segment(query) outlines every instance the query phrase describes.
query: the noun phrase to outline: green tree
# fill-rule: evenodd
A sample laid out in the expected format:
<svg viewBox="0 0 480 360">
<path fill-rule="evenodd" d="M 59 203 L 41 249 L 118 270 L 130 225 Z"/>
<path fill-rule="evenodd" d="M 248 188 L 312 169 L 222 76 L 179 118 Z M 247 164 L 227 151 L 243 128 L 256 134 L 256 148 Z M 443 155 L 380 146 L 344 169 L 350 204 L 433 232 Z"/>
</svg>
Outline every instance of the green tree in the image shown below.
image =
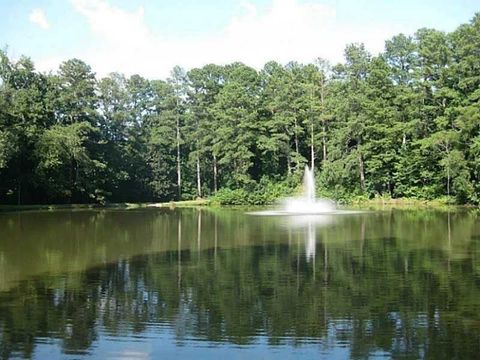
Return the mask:
<svg viewBox="0 0 480 360">
<path fill-rule="evenodd" d="M 216 142 L 214 146 L 214 151 L 219 154 L 219 162 L 231 175 L 231 180 L 227 180 L 226 186 L 243 186 L 249 184 L 252 178 L 252 168 L 254 164 L 254 156 L 256 152 L 256 142 L 255 135 L 258 129 L 258 117 L 257 113 L 260 85 L 260 80 L 257 72 L 253 69 L 240 63 L 235 63 L 226 67 L 225 83 L 216 97 L 216 101 L 212 110 L 218 125 L 215 133 L 216 137 Z"/>
<path fill-rule="evenodd" d="M 213 184 L 213 191 L 217 191 L 221 171 L 218 160 L 219 156 L 220 147 L 215 143 L 218 139 L 215 132 L 218 126 L 218 119 L 214 114 L 214 108 L 217 96 L 225 84 L 225 79 L 224 68 L 213 64 L 209 64 L 203 67 L 190 70 L 187 75 L 188 81 L 188 97 L 187 101 L 188 105 L 187 122 L 188 139 L 191 143 L 190 160 L 195 164 L 196 184 L 196 195 L 201 197 L 203 192 L 202 181 L 202 164 L 212 169 L 212 176 L 209 176 L 210 171 L 204 171 L 203 177 L 204 181 L 211 177 Z"/>
<path fill-rule="evenodd" d="M 98 180 L 97 171 L 103 169 L 105 165 L 97 160 L 92 159 L 87 148 L 87 143 L 95 130 L 88 122 L 79 122 L 67 125 L 56 125 L 43 132 L 36 146 L 35 152 L 38 159 L 37 173 L 42 184 L 50 196 L 51 200 L 58 201 L 64 199 L 71 201 L 105 201 L 102 190 L 96 187 Z"/>
</svg>

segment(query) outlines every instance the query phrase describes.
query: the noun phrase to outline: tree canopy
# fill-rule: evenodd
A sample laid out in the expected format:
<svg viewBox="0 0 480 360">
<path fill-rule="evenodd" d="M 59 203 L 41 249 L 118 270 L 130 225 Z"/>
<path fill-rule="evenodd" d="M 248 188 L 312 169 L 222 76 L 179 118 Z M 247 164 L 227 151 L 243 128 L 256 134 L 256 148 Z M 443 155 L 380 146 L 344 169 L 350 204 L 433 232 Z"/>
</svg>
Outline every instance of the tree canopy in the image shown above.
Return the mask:
<svg viewBox="0 0 480 360">
<path fill-rule="evenodd" d="M 175 200 L 209 196 L 227 189 L 243 194 L 268 192 L 271 186 L 282 184 L 280 193 L 291 191 L 298 182 L 305 165 L 315 166 L 319 192 L 337 199 L 359 196 L 415 197 L 425 199 L 447 197 L 460 203 L 479 203 L 480 189 L 480 14 L 476 14 L 470 22 L 449 33 L 423 28 L 411 36 L 400 34 L 385 42 L 385 50 L 377 55 L 371 55 L 361 43 L 346 46 L 344 62 L 333 66 L 320 59 L 310 64 L 268 62 L 260 71 L 241 63 L 222 65 L 210 64 L 187 71 L 175 66 L 169 79 L 159 80 L 113 73 L 99 80 L 88 64 L 78 59 L 66 60 L 55 73 L 39 73 L 29 58 L 10 59 L 5 51 L 0 52 L 0 203 L 113 202 Z"/>
</svg>

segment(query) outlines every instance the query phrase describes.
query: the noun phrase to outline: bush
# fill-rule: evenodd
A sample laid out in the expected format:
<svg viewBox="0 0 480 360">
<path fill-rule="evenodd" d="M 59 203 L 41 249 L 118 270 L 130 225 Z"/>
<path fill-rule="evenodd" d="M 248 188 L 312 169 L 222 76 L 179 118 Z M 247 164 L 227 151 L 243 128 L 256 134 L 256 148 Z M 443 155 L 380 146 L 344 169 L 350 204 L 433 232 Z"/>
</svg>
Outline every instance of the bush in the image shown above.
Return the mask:
<svg viewBox="0 0 480 360">
<path fill-rule="evenodd" d="M 245 188 L 236 189 L 222 188 L 213 196 L 209 199 L 214 203 L 222 205 L 266 205 L 274 203 L 280 199 L 291 195 L 294 191 L 296 187 L 288 180 L 276 183 L 265 177 L 264 177 L 258 182 L 249 183 Z"/>
<path fill-rule="evenodd" d="M 217 203 L 221 205 L 248 205 L 248 193 L 243 189 L 235 189 L 235 190 L 227 188 L 221 188 L 211 199 L 212 202 Z"/>
</svg>

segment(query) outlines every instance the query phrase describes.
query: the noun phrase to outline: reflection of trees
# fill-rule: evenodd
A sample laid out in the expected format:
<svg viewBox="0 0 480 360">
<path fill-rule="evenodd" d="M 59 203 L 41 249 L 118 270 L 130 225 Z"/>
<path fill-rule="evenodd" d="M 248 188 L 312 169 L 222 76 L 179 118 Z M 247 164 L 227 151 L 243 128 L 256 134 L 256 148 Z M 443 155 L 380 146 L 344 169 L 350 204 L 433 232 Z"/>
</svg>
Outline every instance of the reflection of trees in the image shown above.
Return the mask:
<svg viewBox="0 0 480 360">
<path fill-rule="evenodd" d="M 474 358 L 480 351 L 480 299 L 479 268 L 478 252 L 477 223 L 469 214 L 450 214 L 450 226 L 446 214 L 397 213 L 392 216 L 374 215 L 343 219 L 329 227 L 317 227 L 316 261 L 306 261 L 304 231 L 295 231 L 283 231 L 268 220 L 246 222 L 237 215 L 202 213 L 201 221 L 195 211 L 171 218 L 158 214 L 142 234 L 158 245 L 163 251 L 102 264 L 86 271 L 65 273 L 54 276 L 39 276 L 23 281 L 0 296 L 0 348 L 4 359 L 16 350 L 27 356 L 33 353 L 35 338 L 50 337 L 60 340 L 65 352 L 87 352 L 102 330 L 111 335 L 142 333 L 152 324 L 164 323 L 174 328 L 178 341 L 191 337 L 242 344 L 254 343 L 258 334 L 265 334 L 271 344 L 296 343 L 316 340 L 327 348 L 342 340 L 350 345 L 352 357 L 363 358 L 373 351 L 387 351 L 395 357 Z M 100 247 L 110 253 L 109 243 L 97 238 Z M 165 230 L 166 238 L 148 236 L 148 230 L 158 234 Z M 130 228 L 130 239 L 140 229 Z"/>
</svg>

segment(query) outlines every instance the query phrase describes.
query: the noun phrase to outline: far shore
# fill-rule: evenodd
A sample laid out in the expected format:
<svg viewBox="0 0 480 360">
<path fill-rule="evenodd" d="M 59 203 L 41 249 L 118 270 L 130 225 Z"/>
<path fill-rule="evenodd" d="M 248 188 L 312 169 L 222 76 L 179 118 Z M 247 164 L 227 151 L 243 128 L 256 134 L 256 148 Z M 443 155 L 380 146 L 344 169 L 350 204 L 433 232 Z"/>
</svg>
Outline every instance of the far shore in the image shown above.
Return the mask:
<svg viewBox="0 0 480 360">
<path fill-rule="evenodd" d="M 0 212 L 38 210 L 64 210 L 107 209 L 134 209 L 157 208 L 194 207 L 205 207 L 230 208 L 241 207 L 256 208 L 270 206 L 273 204 L 241 206 L 222 205 L 207 199 L 196 199 L 194 200 L 175 201 L 148 203 L 120 203 L 98 204 L 57 204 L 23 205 L 0 205 Z M 378 197 L 370 199 L 356 199 L 349 203 L 339 205 L 345 207 L 372 209 L 429 209 L 452 209 L 477 208 L 477 206 L 471 205 L 462 205 L 450 204 L 440 200 L 426 200 L 407 198 L 401 198 L 395 199 Z"/>
<path fill-rule="evenodd" d="M 357 199 L 346 205 L 346 206 L 358 208 L 380 209 L 436 209 L 440 210 L 457 209 L 469 209 L 478 208 L 478 206 L 470 204 L 460 204 L 450 203 L 444 199 L 436 199 L 430 200 L 410 198 L 388 198 L 377 197 L 370 199 Z"/>
<path fill-rule="evenodd" d="M 152 208 L 190 207 L 205 206 L 209 205 L 209 201 L 206 199 L 198 199 L 194 200 L 162 202 L 150 203 L 119 203 L 97 204 L 49 204 L 17 205 L 0 205 L 0 212 L 12 211 L 37 210 L 54 210 L 69 209 L 73 210 L 90 209 L 129 209 Z"/>
</svg>

